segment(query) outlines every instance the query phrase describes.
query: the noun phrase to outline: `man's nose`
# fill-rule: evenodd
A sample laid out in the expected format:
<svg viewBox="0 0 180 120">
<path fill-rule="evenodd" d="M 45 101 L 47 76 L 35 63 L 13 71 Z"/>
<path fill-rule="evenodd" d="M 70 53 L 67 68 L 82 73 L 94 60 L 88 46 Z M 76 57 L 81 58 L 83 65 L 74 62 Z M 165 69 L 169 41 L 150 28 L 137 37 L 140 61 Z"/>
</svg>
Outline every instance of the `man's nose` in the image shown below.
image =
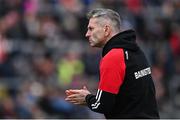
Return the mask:
<svg viewBox="0 0 180 120">
<path fill-rule="evenodd" d="M 88 31 L 87 30 L 85 37 L 89 37 L 90 36 Z"/>
</svg>

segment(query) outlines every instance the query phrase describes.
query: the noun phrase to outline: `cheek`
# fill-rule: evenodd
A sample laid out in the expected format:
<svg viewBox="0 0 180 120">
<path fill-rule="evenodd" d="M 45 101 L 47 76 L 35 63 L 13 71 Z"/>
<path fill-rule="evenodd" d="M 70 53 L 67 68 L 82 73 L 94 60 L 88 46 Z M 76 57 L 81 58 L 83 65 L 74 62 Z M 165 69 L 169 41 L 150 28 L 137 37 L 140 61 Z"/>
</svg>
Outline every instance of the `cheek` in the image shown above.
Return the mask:
<svg viewBox="0 0 180 120">
<path fill-rule="evenodd" d="M 103 33 L 99 31 L 95 31 L 93 35 L 93 37 L 99 39 L 99 41 L 102 37 L 103 39 Z"/>
</svg>

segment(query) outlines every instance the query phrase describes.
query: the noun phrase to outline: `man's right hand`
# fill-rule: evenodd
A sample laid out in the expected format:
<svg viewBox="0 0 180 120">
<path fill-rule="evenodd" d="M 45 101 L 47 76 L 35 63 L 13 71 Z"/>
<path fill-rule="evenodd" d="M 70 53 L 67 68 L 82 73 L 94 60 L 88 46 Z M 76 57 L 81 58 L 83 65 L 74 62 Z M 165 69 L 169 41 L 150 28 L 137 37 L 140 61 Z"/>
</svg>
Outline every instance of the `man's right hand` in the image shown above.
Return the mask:
<svg viewBox="0 0 180 120">
<path fill-rule="evenodd" d="M 91 94 L 84 85 L 83 89 L 70 89 L 65 91 L 65 92 L 67 96 L 65 100 L 70 102 L 74 104 L 82 105 L 86 105 L 85 97 L 89 94 Z"/>
</svg>

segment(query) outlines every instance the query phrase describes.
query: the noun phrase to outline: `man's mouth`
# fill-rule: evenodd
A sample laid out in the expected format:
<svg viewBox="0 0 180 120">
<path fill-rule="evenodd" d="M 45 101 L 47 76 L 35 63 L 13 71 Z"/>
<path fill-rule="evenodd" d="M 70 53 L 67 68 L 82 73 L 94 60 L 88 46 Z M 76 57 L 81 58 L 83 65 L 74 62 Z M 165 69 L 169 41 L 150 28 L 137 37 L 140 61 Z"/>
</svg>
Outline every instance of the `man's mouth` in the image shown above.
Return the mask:
<svg viewBox="0 0 180 120">
<path fill-rule="evenodd" d="M 94 41 L 90 40 L 89 39 L 89 43 L 92 43 Z"/>
</svg>

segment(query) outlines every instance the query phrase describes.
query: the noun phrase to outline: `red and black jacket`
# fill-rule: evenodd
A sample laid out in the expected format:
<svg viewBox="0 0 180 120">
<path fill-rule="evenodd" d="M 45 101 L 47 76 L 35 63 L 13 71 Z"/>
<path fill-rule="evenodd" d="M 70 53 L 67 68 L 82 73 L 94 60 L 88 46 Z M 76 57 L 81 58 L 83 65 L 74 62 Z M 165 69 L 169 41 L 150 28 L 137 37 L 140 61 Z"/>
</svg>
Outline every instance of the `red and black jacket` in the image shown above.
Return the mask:
<svg viewBox="0 0 180 120">
<path fill-rule="evenodd" d="M 153 119 L 159 118 L 159 115 L 156 102 L 155 95 L 155 89 L 151 75 L 150 68 L 146 59 L 143 53 L 137 45 L 135 41 L 136 38 L 134 30 L 127 30 L 116 35 L 107 42 L 103 49 L 101 62 L 100 63 L 100 78 L 98 90 L 96 95 L 90 94 L 86 96 L 86 101 L 88 106 L 91 110 L 96 112 L 103 113 L 107 119 L 115 118 L 155 118 Z"/>
</svg>

